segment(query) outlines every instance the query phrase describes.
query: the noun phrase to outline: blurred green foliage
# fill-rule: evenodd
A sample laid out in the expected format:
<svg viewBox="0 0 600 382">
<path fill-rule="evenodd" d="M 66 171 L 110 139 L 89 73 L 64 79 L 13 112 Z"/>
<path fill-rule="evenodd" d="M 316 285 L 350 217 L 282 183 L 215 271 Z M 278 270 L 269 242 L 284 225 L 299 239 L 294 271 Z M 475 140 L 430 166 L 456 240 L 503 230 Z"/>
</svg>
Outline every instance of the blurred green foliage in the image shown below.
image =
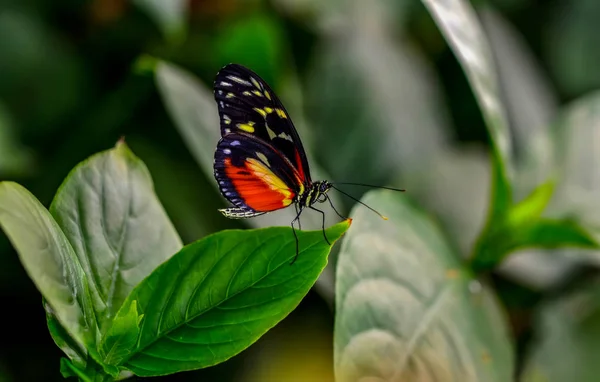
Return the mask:
<svg viewBox="0 0 600 382">
<path fill-rule="evenodd" d="M 223 228 L 242 227 L 244 223 L 225 219 L 215 209 L 225 204 L 214 188 L 214 181 L 197 163 L 187 138 L 178 129 L 152 77 L 132 70 L 140 56 L 146 54 L 175 63 L 196 75 L 209 90 L 217 70 L 230 61 L 250 66 L 277 90 L 311 151 L 311 159 L 337 180 L 388 183 L 404 187 L 421 206 L 439 219 L 451 242 L 463 256 L 469 253 L 485 222 L 491 180 L 488 135 L 476 98 L 458 62 L 421 2 L 340 0 L 191 0 L 187 1 L 117 0 L 0 0 L 0 179 L 21 182 L 47 207 L 59 185 L 74 165 L 93 154 L 111 147 L 122 136 L 149 168 L 159 197 L 185 244 Z M 491 42 L 515 150 L 515 203 L 552 175 L 559 179 L 546 218 L 584 215 L 586 227 L 600 226 L 598 135 L 600 108 L 594 91 L 600 87 L 597 22 L 600 12 L 597 0 L 556 0 L 550 1 L 472 0 Z M 556 250 L 551 253 L 528 251 L 512 257 L 490 276 L 507 309 L 518 349 L 517 370 L 525 369 L 527 381 L 555 380 L 550 375 L 569 375 L 571 368 L 579 369 L 582 381 L 593 380 L 594 372 L 581 369 L 591 364 L 576 357 L 562 358 L 578 347 L 588 354 L 600 351 L 597 285 L 599 258 L 597 252 Z M 332 381 L 334 362 L 318 363 L 331 357 L 333 314 L 321 297 L 312 292 L 293 314 L 248 351 L 219 366 L 168 378 L 172 380 L 201 379 L 226 381 Z M 60 380 L 59 360 L 62 355 L 42 323 L 45 313 L 38 294 L 3 233 L 0 237 L 0 296 L 5 307 L 17 307 L 14 314 L 3 314 L 4 332 L 0 338 L 0 381 Z M 581 318 L 581 295 L 590 307 Z M 553 371 L 557 359 L 565 362 L 565 370 Z M 557 148 L 547 137 L 566 144 Z"/>
</svg>

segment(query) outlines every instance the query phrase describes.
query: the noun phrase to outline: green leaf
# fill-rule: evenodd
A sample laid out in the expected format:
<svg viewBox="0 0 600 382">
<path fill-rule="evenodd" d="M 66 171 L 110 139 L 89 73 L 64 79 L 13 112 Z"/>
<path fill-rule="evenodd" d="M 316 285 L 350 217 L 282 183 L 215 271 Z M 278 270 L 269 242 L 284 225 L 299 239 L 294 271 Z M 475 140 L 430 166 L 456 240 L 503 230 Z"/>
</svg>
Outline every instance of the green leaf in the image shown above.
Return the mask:
<svg viewBox="0 0 600 382">
<path fill-rule="evenodd" d="M 136 345 L 140 330 L 139 324 L 144 315 L 138 315 L 137 306 L 135 299 L 129 306 L 129 310 L 123 313 L 123 316 L 116 317 L 109 330 L 103 338 L 100 346 L 100 354 L 105 364 L 112 365 L 118 365 L 129 355 L 128 351 Z"/>
<path fill-rule="evenodd" d="M 600 365 L 597 361 L 600 350 L 600 286 L 597 281 L 582 289 L 564 296 L 560 300 L 543 306 L 536 319 L 535 325 L 539 330 L 533 340 L 530 355 L 526 361 L 524 372 L 520 382 L 559 382 L 566 381 L 589 382 L 597 381 L 600 370 Z"/>
<path fill-rule="evenodd" d="M 105 332 L 109 323 L 133 288 L 159 265 L 179 250 L 182 246 L 180 239 L 163 209 L 154 192 L 151 178 L 143 162 L 132 153 L 121 141 L 115 148 L 95 155 L 76 166 L 67 177 L 59 189 L 50 207 L 50 211 L 70 242 L 84 271 L 88 276 L 93 305 L 100 329 Z"/>
<path fill-rule="evenodd" d="M 64 378 L 74 377 L 79 379 L 80 381 L 87 382 L 92 382 L 95 380 L 86 374 L 87 373 L 79 367 L 74 364 L 68 359 L 64 357 L 60 359 L 60 371 Z"/>
<path fill-rule="evenodd" d="M 129 350 L 129 359 L 122 365 L 140 376 L 154 376 L 207 367 L 222 362 L 244 350 L 294 309 L 310 289 L 325 266 L 331 246 L 325 242 L 321 231 L 297 231 L 300 248 L 299 258 L 292 266 L 290 262 L 295 255 L 295 239 L 289 227 L 274 227 L 260 230 L 235 230 L 219 232 L 187 246 L 158 268 L 134 290 L 118 313 L 117 321 L 130 314 L 132 302 L 136 301 L 140 313 L 144 314 L 137 346 Z M 334 244 L 349 227 L 351 221 L 345 221 L 326 229 L 328 239 Z"/>
<path fill-rule="evenodd" d="M 503 216 L 512 201 L 511 181 L 514 175 L 512 150 L 510 132 L 501 98 L 493 56 L 484 32 L 478 20 L 475 12 L 467 0 L 421 0 L 429 10 L 463 68 L 484 116 L 491 139 L 494 156 L 494 183 L 492 208 L 490 222 L 495 221 L 497 216 Z"/>
<path fill-rule="evenodd" d="M 574 247 L 590 249 L 600 248 L 598 242 L 590 231 L 577 222 L 565 219 L 561 220 L 543 219 L 534 219 L 530 222 L 517 226 L 508 226 L 490 234 L 484 244 L 480 246 L 477 256 L 473 259 L 472 269 L 478 272 L 494 268 L 510 254 L 518 249 L 531 248 L 541 248 L 552 249 L 564 247 Z"/>
<path fill-rule="evenodd" d="M 277 88 L 276 84 L 284 67 L 283 63 L 285 48 L 289 48 L 285 40 L 285 31 L 276 18 L 266 13 L 253 13 L 239 19 L 235 19 L 230 23 L 223 25 L 222 30 L 216 37 L 214 44 L 215 49 L 213 60 L 215 67 L 221 67 L 226 63 L 235 62 L 247 66 L 257 73 L 261 73 L 261 77 L 274 88 Z"/>
<path fill-rule="evenodd" d="M 156 23 L 160 28 L 165 37 L 174 42 L 179 42 L 185 37 L 186 27 L 186 13 L 188 2 L 184 0 L 171 0 L 167 1 L 159 0 L 132 0 L 138 7 L 146 12 Z"/>
<path fill-rule="evenodd" d="M 52 309 L 54 314 L 62 326 L 76 343 L 78 348 L 94 348 L 97 328 L 89 290 L 87 276 L 80 264 L 70 243 L 52 216 L 31 193 L 21 186 L 12 182 L 0 182 L 0 224 L 14 246 L 27 273 Z"/>
<path fill-rule="evenodd" d="M 465 269 L 431 219 L 407 202 L 406 197 L 389 191 L 371 191 L 363 198 L 363 202 L 388 215 L 390 220 L 384 221 L 361 206 L 356 207 L 351 214 L 355 225 L 344 241 L 338 260 L 336 314 L 334 338 L 334 353 L 335 369 L 338 382 L 365 380 L 410 381 L 433 380 L 438 381 L 512 381 L 514 365 L 510 339 L 506 323 L 494 296 Z"/>
<path fill-rule="evenodd" d="M 540 217 L 548 204 L 553 194 L 555 183 L 553 182 L 547 182 L 538 187 L 526 198 L 517 204 L 510 208 L 508 215 L 506 219 L 506 224 L 514 227 L 518 227 Z"/>
</svg>

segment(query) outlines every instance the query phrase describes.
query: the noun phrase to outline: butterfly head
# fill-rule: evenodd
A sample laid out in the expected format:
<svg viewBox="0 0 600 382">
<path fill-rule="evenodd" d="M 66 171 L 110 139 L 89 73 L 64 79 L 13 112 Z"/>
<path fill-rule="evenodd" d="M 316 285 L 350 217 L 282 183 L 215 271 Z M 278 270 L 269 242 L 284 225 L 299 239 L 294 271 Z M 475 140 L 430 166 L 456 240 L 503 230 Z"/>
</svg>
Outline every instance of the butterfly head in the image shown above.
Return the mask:
<svg viewBox="0 0 600 382">
<path fill-rule="evenodd" d="M 322 203 L 326 201 L 327 199 L 327 193 L 332 187 L 332 186 L 329 182 L 325 181 L 316 181 L 313 186 L 316 192 L 315 202 L 319 202 Z"/>
</svg>

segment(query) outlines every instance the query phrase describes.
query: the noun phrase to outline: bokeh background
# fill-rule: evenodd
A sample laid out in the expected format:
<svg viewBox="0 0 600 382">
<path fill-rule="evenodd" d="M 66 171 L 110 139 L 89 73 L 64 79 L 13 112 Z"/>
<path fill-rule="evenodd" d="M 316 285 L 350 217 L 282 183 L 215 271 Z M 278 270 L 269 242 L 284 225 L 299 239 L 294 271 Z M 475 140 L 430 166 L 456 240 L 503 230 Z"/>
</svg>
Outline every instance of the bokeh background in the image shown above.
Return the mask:
<svg viewBox="0 0 600 382">
<path fill-rule="evenodd" d="M 164 103 L 152 75 L 140 69 L 139 57 L 147 55 L 172 62 L 192 73 L 209 90 L 217 70 L 231 61 L 249 66 L 273 86 L 288 109 L 310 151 L 310 160 L 337 180 L 393 185 L 408 189 L 414 199 L 438 218 L 456 247 L 466 256 L 485 220 L 490 184 L 488 136 L 479 108 L 459 64 L 424 6 L 417 0 L 21 0 L 0 0 L 0 179 L 21 182 L 47 206 L 70 168 L 94 153 L 112 147 L 121 136 L 150 169 L 158 195 L 186 244 L 219 229 L 243 227 L 245 223 L 224 219 L 215 209 L 226 205 L 214 186 L 214 179 L 203 172 Z M 520 170 L 516 198 L 522 198 L 549 175 L 553 155 L 551 145 L 543 144 L 562 109 L 600 89 L 600 2 L 593 0 L 472 0 L 487 34 L 496 60 Z M 311 292 L 295 312 L 248 350 L 217 367 L 157 379 L 165 380 L 246 381 L 333 381 L 333 315 L 331 296 L 325 288 Z M 60 353 L 47 331 L 41 297 L 26 274 L 7 238 L 0 232 L 0 381 L 61 381 L 59 366 Z M 532 308 L 546 290 L 556 294 L 573 286 L 571 280 L 594 280 L 598 260 L 572 261 L 576 255 L 563 251 L 550 261 L 541 260 L 539 251 L 530 251 L 510 260 L 494 277 L 500 295 L 510 315 L 521 360 L 535 335 Z M 600 188 L 598 158 L 573 164 L 586 170 L 587 195 Z M 594 155 L 594 137 L 582 139 L 580 149 Z M 588 350 L 600 349 L 600 344 L 589 344 Z M 600 327 L 598 314 L 591 326 Z M 357 198 L 365 190 L 352 190 Z M 344 200 L 345 212 L 352 205 Z"/>
</svg>

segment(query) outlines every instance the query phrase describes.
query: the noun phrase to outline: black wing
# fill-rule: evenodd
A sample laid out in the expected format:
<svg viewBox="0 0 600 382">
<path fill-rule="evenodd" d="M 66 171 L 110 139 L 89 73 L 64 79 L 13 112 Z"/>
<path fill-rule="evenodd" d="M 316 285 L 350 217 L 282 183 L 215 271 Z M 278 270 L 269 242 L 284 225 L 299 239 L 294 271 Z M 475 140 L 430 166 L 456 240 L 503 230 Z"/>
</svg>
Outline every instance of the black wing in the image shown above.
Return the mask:
<svg viewBox="0 0 600 382">
<path fill-rule="evenodd" d="M 231 133 L 242 133 L 249 134 L 263 141 L 280 153 L 289 161 L 299 174 L 304 184 L 308 185 L 312 184 L 307 158 L 301 141 L 288 113 L 268 84 L 252 71 L 238 64 L 229 64 L 221 69 L 217 74 L 214 85 L 214 95 L 218 105 L 222 138 Z"/>
</svg>

